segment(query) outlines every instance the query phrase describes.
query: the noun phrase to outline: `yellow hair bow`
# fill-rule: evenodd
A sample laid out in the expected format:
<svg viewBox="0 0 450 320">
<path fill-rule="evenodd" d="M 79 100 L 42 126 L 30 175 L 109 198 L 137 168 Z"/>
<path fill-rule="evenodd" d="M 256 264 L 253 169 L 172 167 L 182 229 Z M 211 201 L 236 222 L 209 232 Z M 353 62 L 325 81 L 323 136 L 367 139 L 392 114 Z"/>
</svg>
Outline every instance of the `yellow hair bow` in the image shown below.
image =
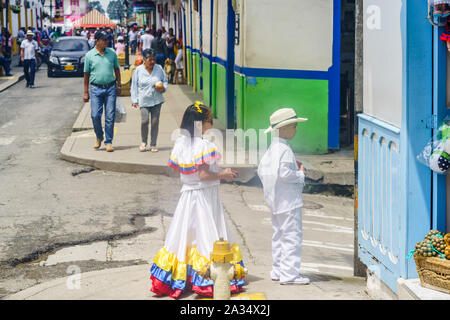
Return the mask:
<svg viewBox="0 0 450 320">
<path fill-rule="evenodd" d="M 201 113 L 202 113 L 202 111 L 200 107 L 200 105 L 203 105 L 203 102 L 199 101 L 196 101 L 195 103 L 195 107 L 196 107 L 198 112 Z"/>
</svg>

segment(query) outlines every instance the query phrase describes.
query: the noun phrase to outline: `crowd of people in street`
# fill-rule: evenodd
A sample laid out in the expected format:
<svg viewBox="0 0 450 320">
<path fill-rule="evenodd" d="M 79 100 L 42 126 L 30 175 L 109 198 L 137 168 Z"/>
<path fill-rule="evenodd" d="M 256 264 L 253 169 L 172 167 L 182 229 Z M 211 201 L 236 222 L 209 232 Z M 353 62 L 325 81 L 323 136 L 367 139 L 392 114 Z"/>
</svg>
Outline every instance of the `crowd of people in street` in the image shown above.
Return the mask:
<svg viewBox="0 0 450 320">
<path fill-rule="evenodd" d="M 150 270 L 151 292 L 176 298 L 189 288 L 200 295 L 212 296 L 213 290 L 212 279 L 202 278 L 200 272 L 206 263 L 214 241 L 221 239 L 229 241 L 233 249 L 233 263 L 244 265 L 239 246 L 233 241 L 225 220 L 218 189 L 221 180 L 231 182 L 239 175 L 235 170 L 219 168 L 220 154 L 215 144 L 202 137 L 213 125 L 212 109 L 198 101 L 186 108 L 181 123 L 181 137 L 176 141 L 167 164 L 180 173 L 182 184 L 181 195 L 163 247 L 157 253 Z M 92 49 L 85 55 L 84 72 L 84 102 L 90 102 L 91 116 L 95 134 L 94 149 L 98 150 L 104 142 L 106 152 L 113 152 L 114 128 L 117 96 L 121 94 L 121 74 L 118 56 L 125 53 L 124 36 L 128 36 L 132 54 L 141 54 L 144 62 L 133 71 L 130 90 L 132 107 L 139 109 L 141 116 L 141 141 L 138 152 L 158 152 L 157 143 L 160 115 L 169 81 L 163 66 L 169 60 L 174 62 L 178 68 L 183 66 L 183 56 L 180 43 L 176 38 L 171 27 L 167 33 L 165 28 L 158 29 L 133 26 L 114 31 L 108 28 L 98 30 L 76 29 L 74 35 L 86 37 Z M 298 117 L 293 109 L 283 108 L 273 113 L 269 120 L 270 125 L 265 133 L 278 132 L 259 164 L 258 173 L 263 186 L 265 199 L 272 212 L 272 269 L 269 278 L 284 285 L 290 284 L 303 285 L 309 283 L 309 279 L 300 275 L 302 232 L 302 191 L 305 181 L 305 170 L 302 164 L 297 162 L 288 141 L 296 135 L 297 124 L 308 119 Z M 46 41 L 55 40 L 64 35 L 57 29 L 44 27 L 43 29 L 21 29 L 17 35 L 20 46 L 20 60 L 23 66 L 27 87 L 34 88 L 35 71 L 39 47 Z M 7 60 L 11 57 L 11 35 L 4 28 L 0 37 L 1 51 L 0 62 L 10 76 Z M 240 292 L 245 284 L 243 277 L 230 282 L 231 292 Z M 104 111 L 105 115 L 104 131 L 101 122 Z M 149 143 L 149 125 L 151 126 Z"/>
<path fill-rule="evenodd" d="M 173 28 L 169 28 L 168 33 L 164 26 L 156 31 L 154 27 L 148 28 L 145 24 L 138 32 L 138 28 L 135 24 L 128 32 L 128 36 L 132 54 L 136 54 L 138 52 L 142 53 L 145 49 L 152 49 L 156 51 L 156 63 L 163 66 L 166 59 L 175 60 L 175 48 L 177 41 L 175 37 Z"/>
<path fill-rule="evenodd" d="M 182 55 L 181 44 L 176 39 L 171 27 L 167 33 L 164 27 L 154 32 L 145 26 L 138 32 L 137 26 L 132 26 L 127 29 L 123 28 L 117 29 L 115 35 L 109 27 L 91 34 L 87 29 L 75 30 L 76 35 L 85 36 L 89 39 L 94 38 L 94 45 L 86 56 L 84 68 L 84 102 L 91 100 L 91 114 L 96 136 L 94 148 L 99 149 L 106 135 L 105 150 L 113 153 L 112 139 L 113 141 L 114 114 L 117 94 L 120 90 L 120 70 L 118 66 L 118 56 L 125 53 L 124 36 L 128 36 L 131 50 L 131 54 L 140 54 L 143 58 L 143 64 L 138 66 L 133 73 L 131 87 L 131 94 L 132 106 L 139 109 L 141 114 L 141 144 L 138 148 L 140 152 L 148 151 L 159 152 L 156 145 L 158 135 L 160 112 L 164 99 L 162 95 L 168 87 L 168 79 L 163 66 L 167 60 L 173 61 L 178 58 L 177 66 L 182 68 Z M 103 132 L 100 123 L 103 109 L 106 117 L 105 132 Z M 150 146 L 148 142 L 149 124 L 151 124 L 150 137 Z M 178 57 L 175 57 L 175 45 L 178 50 Z"/>
<path fill-rule="evenodd" d="M 40 48 L 44 48 L 49 45 L 51 41 L 53 41 L 62 36 L 60 28 L 53 27 L 53 28 L 45 26 L 43 28 L 39 27 L 35 28 L 31 27 L 26 28 L 22 26 L 18 31 L 16 41 L 17 45 L 20 49 L 20 57 L 18 66 L 23 66 L 25 76 L 27 80 L 27 87 L 34 88 L 34 75 L 39 57 L 36 51 Z M 2 31 L 0 35 L 0 67 L 3 67 L 6 76 L 12 76 L 11 69 L 11 62 L 14 38 L 7 28 L 2 28 Z M 32 44 L 35 50 L 30 50 Z M 26 49 L 26 52 L 22 52 L 22 49 Z"/>
</svg>

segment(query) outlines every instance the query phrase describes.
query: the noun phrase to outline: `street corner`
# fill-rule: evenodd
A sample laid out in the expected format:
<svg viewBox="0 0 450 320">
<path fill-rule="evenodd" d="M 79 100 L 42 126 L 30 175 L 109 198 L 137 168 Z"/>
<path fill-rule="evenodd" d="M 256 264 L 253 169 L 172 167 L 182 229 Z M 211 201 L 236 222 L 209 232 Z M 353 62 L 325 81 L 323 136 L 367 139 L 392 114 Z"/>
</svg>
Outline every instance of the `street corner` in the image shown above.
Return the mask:
<svg viewBox="0 0 450 320">
<path fill-rule="evenodd" d="M 20 73 L 16 73 L 11 76 L 0 76 L 0 92 L 6 90 L 17 83 L 23 79 L 24 79 L 24 75 Z"/>
</svg>

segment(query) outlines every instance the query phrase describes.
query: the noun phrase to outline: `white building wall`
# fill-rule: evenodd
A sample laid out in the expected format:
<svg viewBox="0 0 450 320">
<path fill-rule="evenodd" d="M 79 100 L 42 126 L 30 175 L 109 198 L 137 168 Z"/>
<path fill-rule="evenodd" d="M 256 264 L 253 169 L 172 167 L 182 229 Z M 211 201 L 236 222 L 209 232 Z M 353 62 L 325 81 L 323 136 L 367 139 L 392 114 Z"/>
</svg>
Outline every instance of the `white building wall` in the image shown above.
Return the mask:
<svg viewBox="0 0 450 320">
<path fill-rule="evenodd" d="M 82 14 L 86 14 L 88 10 L 88 0 L 80 0 L 80 11 Z M 105 9 L 106 11 L 106 8 Z"/>
<path fill-rule="evenodd" d="M 192 47 L 191 38 L 191 25 L 190 6 L 189 1 L 186 5 L 186 9 L 185 13 L 186 17 L 186 31 L 185 29 L 186 35 L 186 45 L 190 47 Z"/>
<path fill-rule="evenodd" d="M 210 0 L 202 0 L 202 30 L 202 34 L 203 52 L 209 55 L 211 55 L 210 44 L 211 43 L 210 38 L 211 32 L 210 28 L 211 24 L 211 16 L 210 12 L 211 8 Z"/>
<path fill-rule="evenodd" d="M 402 0 L 364 0 L 364 51 L 363 55 L 364 63 L 364 87 L 363 98 L 364 104 L 363 109 L 364 113 L 400 128 L 402 116 L 402 65 L 403 61 L 402 54 L 401 16 Z"/>
<path fill-rule="evenodd" d="M 236 16 L 236 20 L 239 19 L 239 45 L 235 46 L 235 64 L 238 66 L 245 66 L 244 62 L 245 50 L 245 41 L 243 41 L 246 27 L 245 20 L 245 1 L 237 1 L 235 10 Z"/>
<path fill-rule="evenodd" d="M 240 5 L 243 0 L 237 0 L 238 6 L 244 8 L 241 14 L 241 20 L 245 20 L 245 32 L 241 43 L 245 42 L 245 56 L 241 63 L 247 67 L 260 68 L 328 71 L 332 64 L 333 22 L 333 0 L 314 0 L 312 5 L 312 0 L 245 0 L 244 6 Z M 292 18 L 294 12 L 296 18 Z"/>
<path fill-rule="evenodd" d="M 25 22 L 25 11 L 23 7 L 22 8 L 20 12 L 21 26 L 22 27 L 28 28 L 27 27 L 27 26 Z"/>
<path fill-rule="evenodd" d="M 2 27 L 1 25 L 2 29 L 4 27 L 6 27 L 6 9 L 2 9 L 2 13 L 1 11 L 2 17 Z"/>
<path fill-rule="evenodd" d="M 19 23 L 18 19 L 19 15 L 14 13 L 11 13 L 12 28 L 12 32 L 13 37 L 17 37 L 17 35 L 19 28 Z"/>
<path fill-rule="evenodd" d="M 216 15 L 217 24 L 216 39 L 217 51 L 214 55 L 224 60 L 228 59 L 227 58 L 227 1 L 223 0 L 215 1 L 215 7 L 217 7 L 217 17 Z"/>
<path fill-rule="evenodd" d="M 218 4 L 218 0 L 214 0 L 213 9 L 213 33 L 212 42 L 213 40 L 212 49 L 212 56 L 217 56 L 217 49 L 218 29 L 218 11 L 219 13 Z"/>
<path fill-rule="evenodd" d="M 198 11 L 194 10 L 194 8 L 193 7 L 192 16 L 192 21 L 193 27 L 192 31 L 193 43 L 193 48 L 199 50 L 200 48 L 200 15 Z"/>
<path fill-rule="evenodd" d="M 31 13 L 31 9 L 29 7 L 28 9 L 24 9 L 26 10 L 27 24 L 26 28 L 28 29 L 28 27 L 33 27 L 33 25 L 34 27 Z M 22 11 L 24 8 L 23 6 Z"/>
</svg>

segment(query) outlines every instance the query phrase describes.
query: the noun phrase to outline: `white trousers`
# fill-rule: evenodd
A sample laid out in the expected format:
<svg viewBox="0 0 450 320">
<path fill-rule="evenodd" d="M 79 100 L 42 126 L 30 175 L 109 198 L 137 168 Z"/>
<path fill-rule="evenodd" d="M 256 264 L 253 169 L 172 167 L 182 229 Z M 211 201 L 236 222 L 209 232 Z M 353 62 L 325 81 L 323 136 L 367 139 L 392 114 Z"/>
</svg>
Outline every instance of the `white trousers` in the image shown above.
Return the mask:
<svg viewBox="0 0 450 320">
<path fill-rule="evenodd" d="M 279 214 L 272 214 L 272 224 L 274 231 L 272 239 L 272 256 L 273 260 L 272 267 L 272 277 L 279 277 L 280 282 L 290 281 L 298 277 L 301 264 L 302 224 L 301 207 L 288 212 Z"/>
</svg>

